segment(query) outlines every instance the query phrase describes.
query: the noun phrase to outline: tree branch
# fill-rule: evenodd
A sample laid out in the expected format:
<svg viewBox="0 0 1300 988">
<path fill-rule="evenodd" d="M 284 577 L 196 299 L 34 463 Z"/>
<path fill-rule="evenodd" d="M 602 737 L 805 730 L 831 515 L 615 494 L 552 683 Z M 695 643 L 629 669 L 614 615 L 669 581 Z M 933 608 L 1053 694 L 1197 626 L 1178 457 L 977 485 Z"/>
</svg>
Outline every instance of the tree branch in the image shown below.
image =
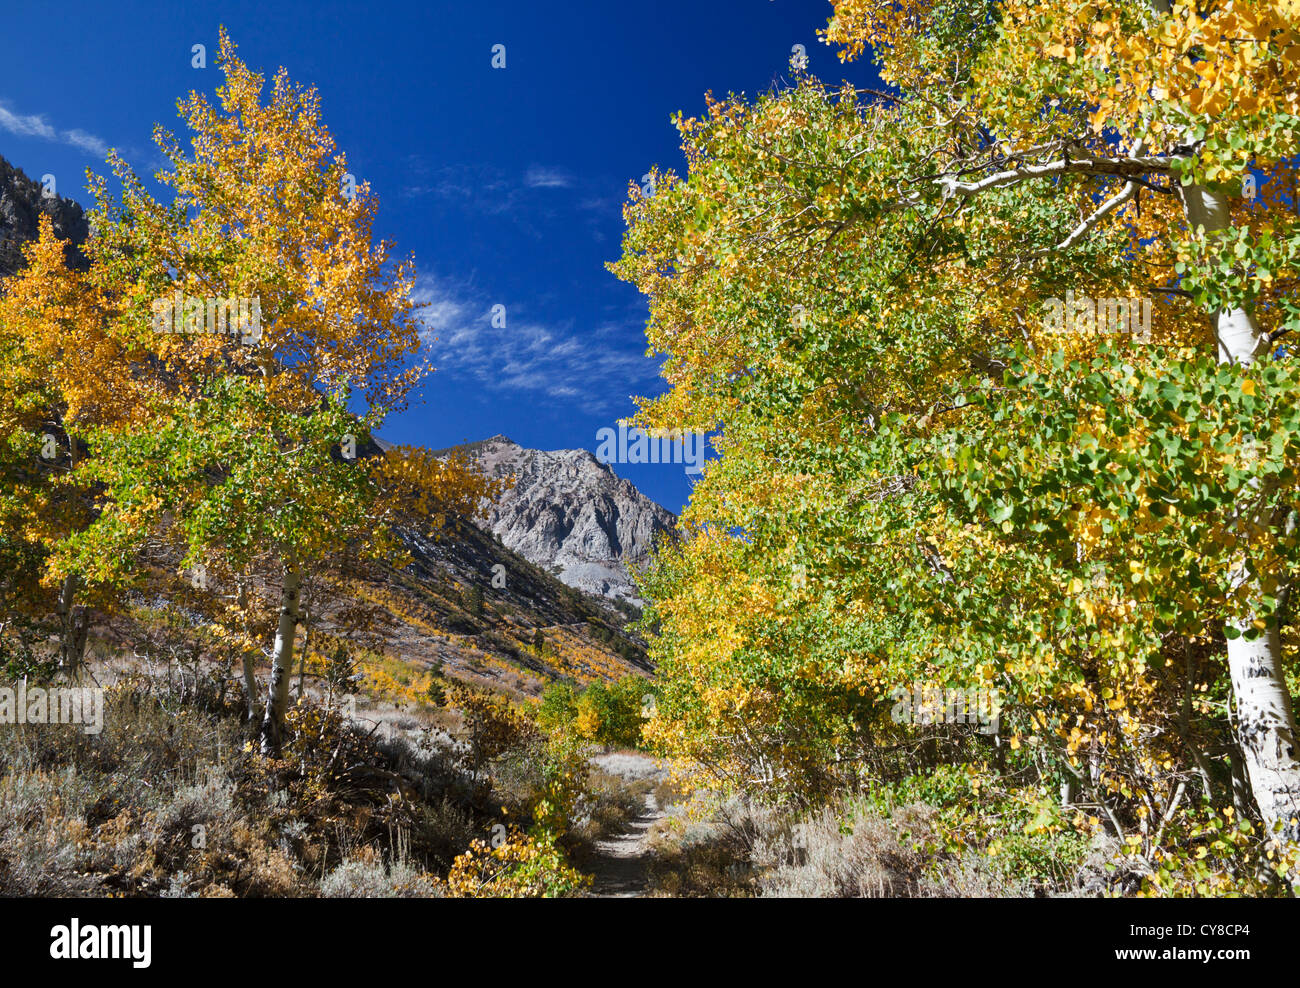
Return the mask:
<svg viewBox="0 0 1300 988">
<path fill-rule="evenodd" d="M 988 189 L 1013 185 L 1029 180 L 1067 174 L 1085 174 L 1112 175 L 1128 178 L 1135 174 L 1151 172 L 1167 175 L 1170 171 L 1170 159 L 1158 156 L 1128 156 L 1117 158 L 1099 158 L 1085 155 L 1078 158 L 1065 158 L 1042 165 L 1027 165 L 994 174 L 975 182 L 960 182 L 952 173 L 939 176 L 935 181 L 944 188 L 947 195 L 961 194 L 967 196 L 979 193 Z"/>
<path fill-rule="evenodd" d="M 1123 190 L 1105 202 L 1091 215 L 1078 226 L 1061 242 L 1052 248 L 1043 248 L 1028 255 L 1029 260 L 1071 248 L 1094 229 L 1105 217 L 1132 199 L 1140 186 L 1136 182 L 1130 181 L 1125 186 Z"/>
</svg>

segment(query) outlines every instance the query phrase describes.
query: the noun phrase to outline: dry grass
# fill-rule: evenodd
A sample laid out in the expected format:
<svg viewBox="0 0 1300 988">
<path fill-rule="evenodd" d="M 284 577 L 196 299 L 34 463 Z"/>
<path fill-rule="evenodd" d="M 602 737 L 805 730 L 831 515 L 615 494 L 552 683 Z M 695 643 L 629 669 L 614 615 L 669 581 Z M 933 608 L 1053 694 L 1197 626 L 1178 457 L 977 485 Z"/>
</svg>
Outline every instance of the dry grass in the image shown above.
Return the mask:
<svg viewBox="0 0 1300 988">
<path fill-rule="evenodd" d="M 840 811 L 827 807 L 791 825 L 770 828 L 754 843 L 750 857 L 760 877 L 757 882 L 760 895 L 768 897 L 830 898 L 930 898 L 1024 896 L 1028 890 L 1000 879 L 973 854 L 956 856 L 940 851 L 941 842 L 931 826 L 935 809 L 920 803 L 897 809 L 887 818 L 860 806 Z"/>
<path fill-rule="evenodd" d="M 368 846 L 355 855 L 347 857 L 320 882 L 320 896 L 330 898 L 418 898 L 441 897 L 446 893 L 443 885 L 433 877 L 417 868 L 404 855 L 385 861 L 384 856 Z"/>
<path fill-rule="evenodd" d="M 88 736 L 76 725 L 22 725 L 0 729 L 0 896 L 314 896 L 320 894 L 435 894 L 454 857 L 488 832 L 491 814 L 483 784 L 467 775 L 444 735 L 426 731 L 424 743 L 371 735 L 310 703 L 294 709 L 299 737 L 277 762 L 260 758 L 236 700 L 222 701 L 220 691 L 192 681 L 183 695 L 162 679 L 127 677 L 107 691 L 102 734 Z"/>
<path fill-rule="evenodd" d="M 752 896 L 806 898 L 966 897 L 1022 896 L 1030 894 L 1028 887 L 998 876 L 977 854 L 955 855 L 945 851 L 931 825 L 935 810 L 921 803 L 902 807 L 886 818 L 859 803 L 828 807 L 802 816 L 734 797 L 725 799 L 699 792 L 688 801 L 673 806 L 667 821 L 653 835 L 655 863 L 651 874 L 656 895 L 716 897 Z"/>
</svg>

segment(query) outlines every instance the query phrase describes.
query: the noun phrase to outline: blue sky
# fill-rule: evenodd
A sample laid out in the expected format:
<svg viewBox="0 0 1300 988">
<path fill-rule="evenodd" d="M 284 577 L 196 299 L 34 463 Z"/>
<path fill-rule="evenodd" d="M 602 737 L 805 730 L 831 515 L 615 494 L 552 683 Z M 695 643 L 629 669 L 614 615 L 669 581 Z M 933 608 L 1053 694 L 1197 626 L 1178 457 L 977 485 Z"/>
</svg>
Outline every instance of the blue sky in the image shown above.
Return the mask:
<svg viewBox="0 0 1300 988">
<path fill-rule="evenodd" d="M 656 361 L 644 356 L 645 300 L 603 268 L 618 255 L 626 187 L 655 164 L 683 169 L 672 112 L 701 113 L 705 91 L 758 93 L 786 75 L 793 44 L 805 45 L 814 75 L 872 84 L 865 67 L 844 68 L 816 36 L 832 9 L 824 0 L 664 0 L 642 4 L 606 2 L 528 3 L 188 2 L 13 5 L 0 38 L 0 154 L 35 178 L 52 173 L 59 193 L 86 203 L 85 168 L 102 172 L 105 149 L 115 147 L 143 174 L 159 165 L 150 136 L 155 121 L 178 131 L 175 101 L 191 88 L 210 93 L 221 80 L 215 62 L 218 25 L 226 25 L 246 62 L 270 75 L 282 64 L 294 80 L 320 89 L 325 120 L 359 180 L 367 180 L 382 202 L 376 232 L 416 258 L 436 373 L 424 385 L 421 402 L 386 425 L 384 438 L 436 448 L 503 433 L 527 447 L 597 449 L 597 431 L 634 412 L 631 396 L 661 391 Z M 690 481 L 681 464 L 614 466 L 649 496 L 676 512 L 687 501 Z M 208 69 L 191 68 L 191 46 L 207 45 Z M 506 45 L 506 68 L 492 69 L 492 46 Z M 506 328 L 491 327 L 492 306 L 506 306 Z"/>
</svg>

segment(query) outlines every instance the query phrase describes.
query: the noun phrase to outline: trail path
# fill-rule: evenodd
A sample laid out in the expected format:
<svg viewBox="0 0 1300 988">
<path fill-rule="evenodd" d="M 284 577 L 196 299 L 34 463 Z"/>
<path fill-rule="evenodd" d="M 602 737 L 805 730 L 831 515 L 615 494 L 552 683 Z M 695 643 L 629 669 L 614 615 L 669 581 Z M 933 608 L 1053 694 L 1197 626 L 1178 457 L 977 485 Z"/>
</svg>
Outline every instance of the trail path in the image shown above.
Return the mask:
<svg viewBox="0 0 1300 988">
<path fill-rule="evenodd" d="M 648 885 L 648 870 L 652 858 L 648 838 L 652 826 L 666 815 L 659 806 L 652 791 L 646 795 L 644 811 L 632 820 L 624 833 L 596 843 L 596 858 L 588 865 L 594 881 L 589 895 L 593 897 L 639 897 L 645 895 Z M 590 761 L 605 771 L 629 780 L 649 779 L 657 781 L 667 776 L 667 769 L 655 759 L 641 754 L 613 753 L 594 757 Z"/>
</svg>

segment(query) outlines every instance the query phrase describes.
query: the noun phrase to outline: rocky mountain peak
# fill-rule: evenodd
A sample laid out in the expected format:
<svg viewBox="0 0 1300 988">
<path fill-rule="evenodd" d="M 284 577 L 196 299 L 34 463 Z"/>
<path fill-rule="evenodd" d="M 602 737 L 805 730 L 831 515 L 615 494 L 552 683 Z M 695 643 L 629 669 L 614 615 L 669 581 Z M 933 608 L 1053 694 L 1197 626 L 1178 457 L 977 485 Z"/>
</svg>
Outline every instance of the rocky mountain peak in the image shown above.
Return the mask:
<svg viewBox="0 0 1300 988">
<path fill-rule="evenodd" d="M 649 499 L 586 449 L 544 451 L 522 447 L 502 434 L 463 447 L 492 477 L 515 476 L 515 484 L 477 520 L 479 526 L 497 535 L 505 547 L 557 575 L 565 584 L 595 595 L 641 603 L 626 568 L 640 569 L 648 560 L 654 539 L 676 533 L 676 515 Z"/>
</svg>

